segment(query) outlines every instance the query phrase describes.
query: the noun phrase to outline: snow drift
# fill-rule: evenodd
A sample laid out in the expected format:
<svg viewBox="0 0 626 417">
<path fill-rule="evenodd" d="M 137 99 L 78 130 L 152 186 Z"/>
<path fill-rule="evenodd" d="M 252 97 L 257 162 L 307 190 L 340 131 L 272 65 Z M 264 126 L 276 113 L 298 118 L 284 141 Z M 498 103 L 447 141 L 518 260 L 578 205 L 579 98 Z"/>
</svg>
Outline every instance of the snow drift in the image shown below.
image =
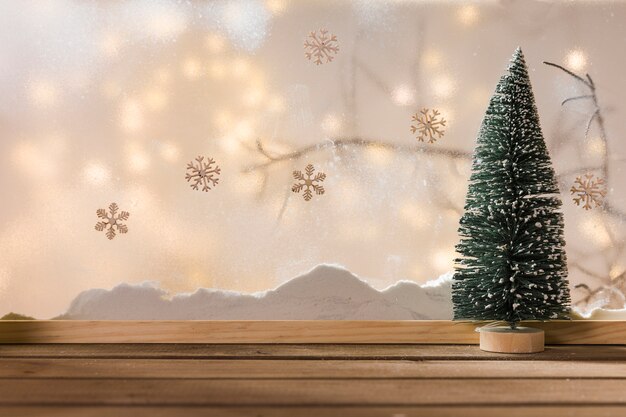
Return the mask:
<svg viewBox="0 0 626 417">
<path fill-rule="evenodd" d="M 199 289 L 193 293 L 171 295 L 154 283 L 132 284 L 121 284 L 110 290 L 93 289 L 82 292 L 71 303 L 66 313 L 58 318 L 93 320 L 309 320 L 407 320 L 452 319 L 451 288 L 452 273 L 446 274 L 421 286 L 411 281 L 401 281 L 381 291 L 377 290 L 347 270 L 333 265 L 320 265 L 309 272 L 293 279 L 270 291 L 248 294 L 212 289 Z"/>
</svg>

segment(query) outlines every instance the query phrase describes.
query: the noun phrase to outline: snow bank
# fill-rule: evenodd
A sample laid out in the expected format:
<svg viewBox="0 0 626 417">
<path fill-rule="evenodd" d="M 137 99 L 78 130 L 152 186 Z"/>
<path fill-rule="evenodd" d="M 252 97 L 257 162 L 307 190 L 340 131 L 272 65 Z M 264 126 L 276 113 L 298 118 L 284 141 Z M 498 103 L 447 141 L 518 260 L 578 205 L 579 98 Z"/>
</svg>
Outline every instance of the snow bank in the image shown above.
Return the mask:
<svg viewBox="0 0 626 417">
<path fill-rule="evenodd" d="M 247 294 L 211 289 L 198 289 L 195 293 L 171 295 L 154 283 L 132 284 L 121 284 L 110 290 L 93 289 L 82 292 L 71 303 L 66 313 L 58 318 L 67 319 L 106 320 L 276 320 L 391 320 L 452 319 L 451 288 L 452 272 L 422 286 L 410 281 L 401 281 L 381 291 L 377 290 L 345 269 L 334 265 L 320 265 L 304 275 L 297 277 L 270 291 L 259 293 Z"/>
<path fill-rule="evenodd" d="M 572 317 L 575 320 L 582 320 L 580 319 L 589 320 L 626 320 L 626 309 L 612 309 L 596 308 L 586 312 L 574 309 Z"/>
</svg>

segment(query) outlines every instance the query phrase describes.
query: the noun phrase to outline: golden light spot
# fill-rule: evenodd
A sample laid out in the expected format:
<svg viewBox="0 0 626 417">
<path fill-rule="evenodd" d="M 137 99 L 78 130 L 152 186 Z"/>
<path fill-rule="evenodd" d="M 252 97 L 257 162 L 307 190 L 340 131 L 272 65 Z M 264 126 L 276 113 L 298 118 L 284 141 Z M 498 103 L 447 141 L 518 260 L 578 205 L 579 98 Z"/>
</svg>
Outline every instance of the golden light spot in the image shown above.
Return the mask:
<svg viewBox="0 0 626 417">
<path fill-rule="evenodd" d="M 18 142 L 15 146 L 12 152 L 12 158 L 14 162 L 23 173 L 30 176 L 35 177 L 39 174 L 40 175 L 50 176 L 56 172 L 56 167 L 50 159 L 43 158 L 41 150 L 34 144 L 30 142 Z"/>
<path fill-rule="evenodd" d="M 182 70 L 185 77 L 191 80 L 197 79 L 201 75 L 202 69 L 202 65 L 197 59 L 193 58 L 189 58 L 184 61 L 182 66 Z"/>
<path fill-rule="evenodd" d="M 586 146 L 587 152 L 592 156 L 603 156 L 605 152 L 605 142 L 599 137 L 593 137 L 588 140 Z"/>
<path fill-rule="evenodd" d="M 413 228 L 419 230 L 426 229 L 432 227 L 433 215 L 429 206 L 425 206 L 413 201 L 406 201 L 400 206 L 399 211 L 401 218 Z"/>
<path fill-rule="evenodd" d="M 175 162 L 179 159 L 180 153 L 180 149 L 174 143 L 167 142 L 160 145 L 160 154 L 163 160 L 171 163 Z"/>
<path fill-rule="evenodd" d="M 454 81 L 450 76 L 444 75 L 440 75 L 434 79 L 431 85 L 432 91 L 436 97 L 444 99 L 450 97 L 454 93 L 455 85 Z"/>
<path fill-rule="evenodd" d="M 174 36 L 180 33 L 186 28 L 187 24 L 185 16 L 180 13 L 171 13 L 166 10 L 157 10 L 152 11 L 146 22 L 145 28 L 149 34 L 156 38 L 162 39 Z"/>
<path fill-rule="evenodd" d="M 218 61 L 211 63 L 211 64 L 209 68 L 209 73 L 212 78 L 217 79 L 222 79 L 226 74 L 226 68 L 225 66 L 222 62 Z"/>
<path fill-rule="evenodd" d="M 167 95 L 160 89 L 156 88 L 151 88 L 144 92 L 143 96 L 144 102 L 146 106 L 149 110 L 156 111 L 161 110 L 167 105 L 168 99 Z"/>
<path fill-rule="evenodd" d="M 248 90 L 244 95 L 243 100 L 244 104 L 251 107 L 258 107 L 261 103 L 265 95 L 263 88 L 259 87 L 253 87 Z"/>
<path fill-rule="evenodd" d="M 88 183 L 94 185 L 101 185 L 109 181 L 111 177 L 111 173 L 109 169 L 103 164 L 98 162 L 93 161 L 86 164 L 83 169 L 82 176 L 83 180 Z"/>
<path fill-rule="evenodd" d="M 585 53 L 580 49 L 575 49 L 568 52 L 565 59 L 566 66 L 570 69 L 576 71 L 581 71 L 586 67 L 587 63 L 587 58 Z"/>
<path fill-rule="evenodd" d="M 226 153 L 231 155 L 239 153 L 242 149 L 241 142 L 235 137 L 231 135 L 228 135 L 221 138 L 219 142 L 221 149 Z"/>
<path fill-rule="evenodd" d="M 236 77 L 241 78 L 247 75 L 250 69 L 249 63 L 246 59 L 242 58 L 237 58 L 232 62 L 231 66 L 232 74 Z"/>
<path fill-rule="evenodd" d="M 144 172 L 148 169 L 150 162 L 149 158 L 146 153 L 142 152 L 135 152 L 130 154 L 128 160 L 129 164 L 129 168 L 133 171 L 138 172 Z"/>
<path fill-rule="evenodd" d="M 53 106 L 58 103 L 59 92 L 58 87 L 54 85 L 51 81 L 40 79 L 32 82 L 29 86 L 29 91 L 30 97 L 34 105 L 41 108 L 48 108 Z"/>
<path fill-rule="evenodd" d="M 459 7 L 456 14 L 457 20 L 463 25 L 468 27 L 474 25 L 478 21 L 479 17 L 479 11 L 477 6 L 469 4 L 471 5 L 466 5 Z"/>
<path fill-rule="evenodd" d="M 204 269 L 194 269 L 187 272 L 187 277 L 186 288 L 181 291 L 186 291 L 193 290 L 200 288 L 211 288 L 213 284 L 213 279 L 206 273 Z"/>
<path fill-rule="evenodd" d="M 454 116 L 454 112 L 451 108 L 445 107 L 439 107 L 438 109 L 440 113 L 440 117 L 441 117 L 446 120 L 447 123 L 446 126 L 449 130 L 451 120 L 453 120 Z"/>
<path fill-rule="evenodd" d="M 439 50 L 431 49 L 427 49 L 422 56 L 422 61 L 424 66 L 428 69 L 433 69 L 441 65 L 442 61 L 442 55 Z"/>
<path fill-rule="evenodd" d="M 392 100 L 396 105 L 401 106 L 407 106 L 411 105 L 415 103 L 415 90 L 410 87 L 410 86 L 406 84 L 402 84 L 393 89 L 391 96 L 392 96 Z"/>
<path fill-rule="evenodd" d="M 129 142 L 126 146 L 127 163 L 128 169 L 134 172 L 139 173 L 143 173 L 149 168 L 150 164 L 150 157 L 145 151 L 142 146 L 135 142 Z"/>
<path fill-rule="evenodd" d="M 410 276 L 413 280 L 419 280 L 423 275 L 423 266 L 419 263 L 414 263 L 410 268 L 409 272 Z"/>
<path fill-rule="evenodd" d="M 456 254 L 453 250 L 449 249 L 440 249 L 435 252 L 432 256 L 432 265 L 439 273 L 448 271 L 453 270 L 454 266 L 454 259 L 456 258 Z"/>
<path fill-rule="evenodd" d="M 280 96 L 277 95 L 270 98 L 268 104 L 268 110 L 274 113 L 281 113 L 285 111 L 285 100 Z"/>
<path fill-rule="evenodd" d="M 242 120 L 236 124 L 234 131 L 234 135 L 239 139 L 244 140 L 252 138 L 253 132 L 253 128 L 252 123 L 248 120 Z"/>
<path fill-rule="evenodd" d="M 261 88 L 265 88 L 266 83 L 266 79 L 265 74 L 261 70 L 253 68 L 249 68 L 249 70 L 247 74 L 247 78 L 249 81 L 250 85 L 256 87 Z"/>
<path fill-rule="evenodd" d="M 12 160 L 20 170 L 26 175 L 34 179 L 41 178 L 52 178 L 58 175 L 62 166 L 61 159 L 67 147 L 66 139 L 59 135 L 52 135 L 52 136 L 34 141 L 21 141 L 16 144 L 12 151 Z"/>
<path fill-rule="evenodd" d="M 287 1 L 285 0 L 265 0 L 265 3 L 267 8 L 271 13 L 275 15 L 279 15 L 281 14 L 286 10 L 287 6 Z"/>
<path fill-rule="evenodd" d="M 229 111 L 225 110 L 219 110 L 214 113 L 213 117 L 213 121 L 216 126 L 221 130 L 226 130 L 231 127 L 234 121 L 234 117 Z"/>
<path fill-rule="evenodd" d="M 321 127 L 325 134 L 329 136 L 334 136 L 339 133 L 343 126 L 342 120 L 338 115 L 328 113 L 322 120 Z"/>
<path fill-rule="evenodd" d="M 584 236 L 592 243 L 600 247 L 607 247 L 611 245 L 611 239 L 608 231 L 603 221 L 599 216 L 588 213 L 586 213 L 585 218 L 580 221 L 578 225 L 579 230 L 583 236 Z"/>
<path fill-rule="evenodd" d="M 610 270 L 609 275 L 612 280 L 616 279 L 621 276 L 626 272 L 626 267 L 624 264 L 618 263 L 612 266 Z"/>
<path fill-rule="evenodd" d="M 394 153 L 390 150 L 382 147 L 374 146 L 368 146 L 364 152 L 366 157 L 369 163 L 376 165 L 380 167 L 388 166 L 392 162 L 394 158 Z"/>
<path fill-rule="evenodd" d="M 138 131 L 143 128 L 144 124 L 144 118 L 143 111 L 142 107 L 138 101 L 134 99 L 125 100 L 121 107 L 120 115 L 121 121 L 121 126 L 125 131 L 129 133 L 133 133 Z"/>
</svg>

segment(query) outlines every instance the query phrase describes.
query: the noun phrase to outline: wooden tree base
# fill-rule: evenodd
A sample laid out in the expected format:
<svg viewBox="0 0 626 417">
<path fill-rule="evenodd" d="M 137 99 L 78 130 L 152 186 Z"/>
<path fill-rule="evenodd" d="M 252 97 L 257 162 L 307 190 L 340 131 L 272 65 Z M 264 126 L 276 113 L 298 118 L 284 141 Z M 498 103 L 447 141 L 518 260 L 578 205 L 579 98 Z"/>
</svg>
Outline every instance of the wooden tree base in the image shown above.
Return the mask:
<svg viewBox="0 0 626 417">
<path fill-rule="evenodd" d="M 501 353 L 535 353 L 544 351 L 544 339 L 545 335 L 543 330 L 529 327 L 519 327 L 515 329 L 503 326 L 501 327 L 483 327 L 479 329 L 480 335 L 480 349 L 485 351 Z"/>
</svg>

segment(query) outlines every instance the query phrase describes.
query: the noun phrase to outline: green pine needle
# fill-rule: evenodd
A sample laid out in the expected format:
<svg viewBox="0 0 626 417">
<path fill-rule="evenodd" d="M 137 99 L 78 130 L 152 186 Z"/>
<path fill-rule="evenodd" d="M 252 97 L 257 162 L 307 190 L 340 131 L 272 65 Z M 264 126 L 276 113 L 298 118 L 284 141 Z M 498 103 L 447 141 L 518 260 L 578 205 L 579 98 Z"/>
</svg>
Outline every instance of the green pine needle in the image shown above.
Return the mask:
<svg viewBox="0 0 626 417">
<path fill-rule="evenodd" d="M 563 232 L 564 223 L 557 181 L 542 133 L 531 85 L 522 51 L 518 48 L 505 75 L 501 79 L 490 102 L 478 136 L 464 214 L 460 221 L 459 233 L 461 238 L 456 250 L 462 255 L 456 262 L 453 289 L 454 315 L 456 320 L 481 320 L 504 321 L 514 327 L 520 320 L 543 320 L 567 318 L 570 302 Z"/>
</svg>

